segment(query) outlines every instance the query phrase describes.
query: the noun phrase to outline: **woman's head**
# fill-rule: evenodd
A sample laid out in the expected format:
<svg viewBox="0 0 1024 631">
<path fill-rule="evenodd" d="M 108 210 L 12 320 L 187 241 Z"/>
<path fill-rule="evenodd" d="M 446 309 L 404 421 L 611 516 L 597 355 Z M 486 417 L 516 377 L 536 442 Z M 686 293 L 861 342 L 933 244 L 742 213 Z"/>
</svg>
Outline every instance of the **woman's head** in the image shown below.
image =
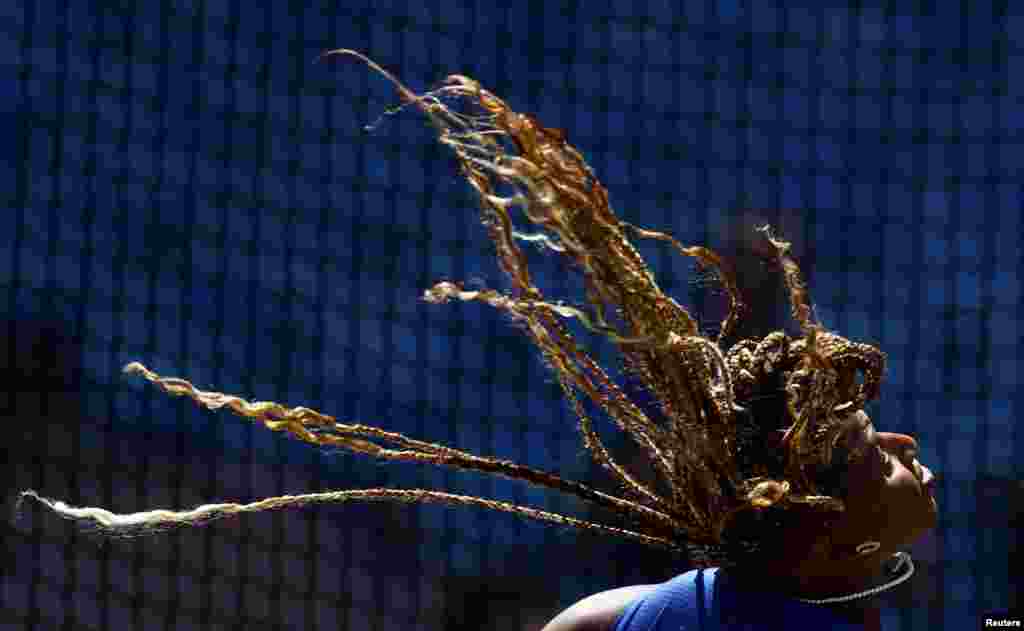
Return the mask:
<svg viewBox="0 0 1024 631">
<path fill-rule="evenodd" d="M 912 437 L 902 434 L 878 431 L 872 419 L 860 409 L 847 417 L 848 428 L 842 438 L 847 456 L 844 467 L 843 498 L 845 509 L 831 524 L 829 535 L 833 548 L 841 551 L 873 540 L 880 544 L 876 554 L 883 557 L 915 540 L 934 526 L 937 519 L 937 506 L 932 494 L 934 479 L 932 472 L 917 460 L 918 444 Z"/>
<path fill-rule="evenodd" d="M 730 557 L 731 564 L 757 569 L 756 575 L 739 574 L 754 579 L 760 589 L 766 588 L 765 577 L 772 577 L 770 584 L 782 592 L 795 587 L 804 593 L 818 586 L 825 593 L 834 593 L 836 586 L 857 585 L 860 580 L 878 573 L 884 560 L 934 527 L 938 508 L 932 495 L 933 474 L 916 460 L 917 442 L 909 436 L 877 431 L 871 419 L 860 409 L 843 418 L 843 431 L 837 441 L 832 468 L 822 478 L 822 484 L 834 489 L 837 497 L 842 500 L 843 510 L 830 514 L 792 509 L 778 512 L 775 520 L 739 520 L 739 536 L 752 533 L 761 544 L 751 553 Z"/>
<path fill-rule="evenodd" d="M 795 341 L 780 331 L 759 340 L 743 340 L 728 350 L 727 361 L 734 376 L 736 449 L 736 465 L 747 492 L 746 502 L 726 516 L 720 546 L 689 545 L 700 564 L 736 565 L 755 560 L 761 564 L 778 558 L 791 565 L 798 559 L 820 560 L 825 549 L 831 562 L 850 556 L 860 562 L 876 562 L 934 526 L 936 506 L 924 486 L 932 475 L 916 461 L 917 443 L 908 436 L 878 432 L 862 408 L 877 393 L 886 357 L 872 346 L 852 343 L 837 335 L 812 328 L 812 335 Z M 877 542 L 879 546 L 860 546 L 866 542 Z"/>
</svg>

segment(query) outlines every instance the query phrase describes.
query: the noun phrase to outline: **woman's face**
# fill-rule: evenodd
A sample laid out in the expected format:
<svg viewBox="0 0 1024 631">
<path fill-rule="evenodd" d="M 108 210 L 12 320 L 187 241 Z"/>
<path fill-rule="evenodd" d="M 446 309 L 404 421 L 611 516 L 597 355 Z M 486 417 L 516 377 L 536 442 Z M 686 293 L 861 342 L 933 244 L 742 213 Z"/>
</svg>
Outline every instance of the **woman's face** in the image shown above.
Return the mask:
<svg viewBox="0 0 1024 631">
<path fill-rule="evenodd" d="M 937 505 L 933 495 L 934 478 L 930 470 L 917 461 L 917 442 L 907 435 L 876 431 L 869 417 L 862 411 L 857 411 L 850 416 L 851 429 L 847 435 L 847 444 L 852 451 L 860 451 L 860 458 L 852 461 L 847 470 L 847 495 L 845 499 L 846 509 L 842 518 L 844 538 L 853 541 L 879 541 L 884 549 L 892 549 L 907 545 L 935 526 L 937 521 Z"/>
</svg>

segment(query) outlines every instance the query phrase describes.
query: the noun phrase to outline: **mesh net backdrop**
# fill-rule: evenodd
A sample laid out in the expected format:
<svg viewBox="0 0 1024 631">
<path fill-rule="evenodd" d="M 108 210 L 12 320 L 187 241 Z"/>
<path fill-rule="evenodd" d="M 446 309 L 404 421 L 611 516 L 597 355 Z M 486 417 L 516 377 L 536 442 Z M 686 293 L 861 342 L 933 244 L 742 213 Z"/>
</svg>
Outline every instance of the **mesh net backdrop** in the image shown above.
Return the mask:
<svg viewBox="0 0 1024 631">
<path fill-rule="evenodd" d="M 868 410 L 881 430 L 913 433 L 922 445 L 921 460 L 942 474 L 940 527 L 914 549 L 919 568 L 911 587 L 885 596 L 887 629 L 970 628 L 979 612 L 1019 605 L 1020 442 L 1017 434 L 1021 244 L 1021 48 L 1014 39 L 1024 22 L 1012 3 L 530 2 L 499 8 L 488 3 L 96 2 L 7 2 L 0 10 L 5 122 L 0 248 L 0 304 L 4 305 L 3 485 L 8 510 L 19 490 L 124 512 L 342 488 L 432 487 L 596 519 L 578 501 L 507 480 L 315 450 L 224 412 L 211 413 L 119 373 L 130 360 L 227 394 L 295 405 L 600 484 L 559 389 L 528 341 L 494 310 L 478 304 L 425 305 L 420 293 L 439 279 L 465 280 L 507 290 L 467 186 L 425 118 L 412 111 L 383 115 L 400 101 L 387 82 L 354 61 L 313 62 L 326 48 L 360 49 L 419 92 L 455 73 L 469 75 L 514 107 L 568 133 L 607 188 L 622 219 L 741 257 L 758 223 L 773 223 L 793 243 L 821 322 L 852 340 L 876 342 L 890 357 L 881 399 Z M 32 509 L 4 525 L 0 629 L 538 629 L 561 609 L 589 593 L 627 584 L 659 582 L 686 570 L 654 551 L 476 509 L 374 503 L 260 514 L 148 539 L 104 542 Z M 716 297 L 693 283 L 693 267 L 664 246 L 637 243 L 664 288 L 711 323 Z M 525 246 L 538 285 L 557 298 L 581 302 L 583 284 L 556 258 Z M 784 326 L 785 296 L 752 265 L 744 289 L 768 329 Z M 626 447 L 607 419 L 596 419 L 610 447 Z M 611 349 L 595 347 L 595 357 L 610 369 Z"/>
</svg>

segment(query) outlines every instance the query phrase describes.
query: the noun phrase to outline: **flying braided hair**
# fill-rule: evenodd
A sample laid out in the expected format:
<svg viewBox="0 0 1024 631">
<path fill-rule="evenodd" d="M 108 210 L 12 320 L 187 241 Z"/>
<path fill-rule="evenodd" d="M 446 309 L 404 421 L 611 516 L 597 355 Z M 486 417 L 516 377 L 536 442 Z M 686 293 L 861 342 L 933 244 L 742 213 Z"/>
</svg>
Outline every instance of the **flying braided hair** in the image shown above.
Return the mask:
<svg viewBox="0 0 1024 631">
<path fill-rule="evenodd" d="M 77 508 L 26 490 L 18 501 L 31 496 L 59 515 L 110 536 L 139 536 L 182 525 L 199 525 L 228 515 L 315 503 L 361 501 L 435 502 L 478 506 L 659 547 L 688 556 L 694 565 L 728 564 L 758 550 L 789 512 L 842 512 L 841 472 L 845 462 L 836 449 L 847 416 L 877 396 L 885 365 L 885 354 L 870 345 L 854 343 L 825 330 L 815 319 L 789 243 L 775 237 L 767 225 L 760 229 L 773 247 L 802 337 L 795 339 L 778 330 L 761 339 L 742 339 L 723 351 L 745 309 L 728 263 L 704 246 L 685 247 L 668 234 L 639 228 L 618 218 L 609 206 L 607 192 L 561 130 L 545 127 L 531 115 L 518 113 L 467 76 L 452 75 L 436 90 L 418 96 L 361 53 L 340 48 L 320 56 L 347 55 L 359 58 L 394 84 L 404 103 L 421 109 L 435 126 L 441 143 L 451 148 L 480 200 L 481 218 L 512 287 L 509 296 L 492 289 L 466 290 L 461 282 L 439 282 L 423 293 L 425 302 L 480 301 L 504 311 L 541 351 L 576 415 L 583 446 L 617 480 L 622 496 L 513 462 L 480 456 L 368 425 L 344 423 L 315 410 L 200 390 L 184 379 L 159 375 L 136 361 L 124 367 L 174 396 L 186 396 L 210 410 L 224 408 L 305 442 L 387 459 L 420 462 L 498 475 L 569 494 L 615 513 L 620 524 L 602 524 L 505 502 L 426 489 L 374 488 L 271 497 L 257 502 L 208 504 L 184 511 L 159 510 L 119 515 L 100 508 Z M 660 289 L 629 237 L 663 240 L 716 276 L 729 296 L 729 310 L 716 339 L 703 336 L 693 316 Z M 515 240 L 537 243 L 568 258 L 584 277 L 590 311 L 547 300 L 531 280 L 527 262 Z M 615 343 L 623 365 L 655 399 L 660 419 L 643 412 L 575 340 L 562 320 L 573 318 Z M 593 428 L 577 394 L 589 397 L 641 448 L 670 491 L 662 494 L 639 480 L 616 461 Z M 542 232 L 526 234 L 515 231 L 508 211 L 516 207 Z"/>
</svg>

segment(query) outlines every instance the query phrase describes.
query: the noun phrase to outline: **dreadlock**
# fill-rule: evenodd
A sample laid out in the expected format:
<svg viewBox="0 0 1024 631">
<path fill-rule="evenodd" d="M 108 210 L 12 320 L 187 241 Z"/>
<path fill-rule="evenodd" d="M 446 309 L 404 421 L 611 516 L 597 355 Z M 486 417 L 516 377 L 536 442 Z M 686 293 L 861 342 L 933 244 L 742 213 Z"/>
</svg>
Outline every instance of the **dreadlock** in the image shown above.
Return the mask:
<svg viewBox="0 0 1024 631">
<path fill-rule="evenodd" d="M 785 515 L 803 511 L 827 513 L 844 510 L 837 473 L 844 463 L 833 455 L 847 415 L 877 396 L 886 356 L 871 345 L 853 343 L 827 331 L 814 320 L 797 264 L 789 255 L 790 244 L 774 237 L 768 225 L 760 229 L 774 248 L 803 337 L 795 340 L 779 330 L 761 339 L 744 339 L 723 350 L 745 309 L 730 268 L 715 252 L 700 246 L 685 247 L 667 234 L 640 228 L 619 219 L 609 206 L 607 192 L 561 130 L 545 127 L 531 115 L 517 113 L 471 78 L 452 74 L 439 89 L 418 96 L 378 65 L 355 51 L 340 49 L 322 54 L 356 56 L 393 83 L 405 104 L 420 108 L 436 127 L 440 142 L 454 150 L 463 174 L 479 195 L 482 222 L 495 246 L 499 264 L 512 281 L 508 296 L 492 289 L 469 291 L 459 282 L 439 282 L 423 293 L 425 302 L 480 301 L 506 312 L 539 349 L 576 414 L 583 445 L 617 482 L 623 497 L 509 461 L 484 457 L 366 425 L 348 424 L 309 408 L 254 401 L 196 388 L 184 379 L 162 376 L 133 361 L 123 371 L 141 376 L 169 394 L 186 397 L 211 410 L 223 408 L 306 442 L 386 459 L 421 462 L 498 475 L 566 493 L 615 513 L 621 524 L 601 524 L 505 502 L 423 489 L 363 489 L 275 497 L 248 504 L 207 504 L 188 511 L 159 510 L 120 515 L 98 508 L 78 508 L 25 491 L 19 501 L 31 496 L 61 516 L 116 537 L 142 535 L 181 525 L 198 525 L 233 514 L 328 502 L 367 501 L 437 502 L 479 506 L 685 553 L 696 566 L 733 562 L 770 540 Z M 661 290 L 628 236 L 665 241 L 718 279 L 729 296 L 729 309 L 716 339 L 703 336 L 694 317 Z M 526 261 L 515 240 L 535 242 L 568 258 L 583 275 L 590 311 L 548 301 L 532 281 Z M 615 343 L 623 365 L 656 400 L 661 419 L 647 416 L 576 342 L 562 320 L 572 318 Z M 607 450 L 580 404 L 579 392 L 593 401 L 641 448 L 670 492 L 660 493 L 634 477 Z M 514 230 L 509 212 L 514 206 L 546 233 L 524 234 Z M 466 105 L 457 110 L 441 99 Z"/>
</svg>

